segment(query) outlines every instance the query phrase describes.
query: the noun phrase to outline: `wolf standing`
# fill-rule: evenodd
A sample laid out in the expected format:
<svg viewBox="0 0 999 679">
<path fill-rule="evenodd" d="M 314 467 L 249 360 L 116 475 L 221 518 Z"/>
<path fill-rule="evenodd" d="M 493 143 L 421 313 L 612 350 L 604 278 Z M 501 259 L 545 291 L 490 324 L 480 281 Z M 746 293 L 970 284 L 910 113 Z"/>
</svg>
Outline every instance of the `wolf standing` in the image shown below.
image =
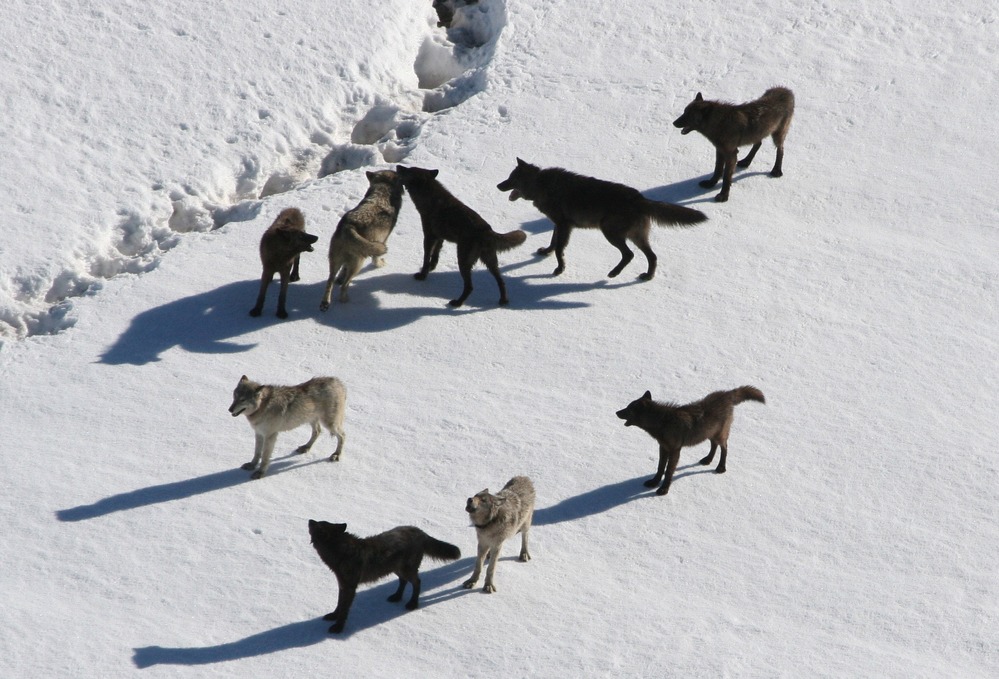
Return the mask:
<svg viewBox="0 0 999 679">
<path fill-rule="evenodd" d="M 657 258 L 649 243 L 649 234 L 652 222 L 673 226 L 691 225 L 708 219 L 702 212 L 687 207 L 647 199 L 636 189 L 625 185 L 576 174 L 561 168 L 540 168 L 517 158 L 517 165 L 508 178 L 496 186 L 501 191 L 510 191 L 510 201 L 523 197 L 533 202 L 536 208 L 553 222 L 554 228 L 550 245 L 536 252 L 544 257 L 555 251 L 557 263 L 554 275 L 562 274 L 565 268 L 564 251 L 573 228 L 599 228 L 607 240 L 621 252 L 621 261 L 607 274 L 615 278 L 635 256 L 627 243 L 630 239 L 647 257 L 648 269 L 639 278 L 649 280 L 656 274 Z"/>
<path fill-rule="evenodd" d="M 359 584 L 375 581 L 394 572 L 399 578 L 398 590 L 387 598 L 389 602 L 401 601 L 407 581 L 412 587 L 411 597 L 405 606 L 409 610 L 418 609 L 421 584 L 418 571 L 424 555 L 440 561 L 453 561 L 460 558 L 459 547 L 436 539 L 414 526 L 401 526 L 371 537 L 361 538 L 346 532 L 346 523 L 335 524 L 323 521 L 308 520 L 312 544 L 322 560 L 335 574 L 339 585 L 337 608 L 325 616 L 325 620 L 334 622 L 328 632 L 337 634 L 343 630 Z"/>
<path fill-rule="evenodd" d="M 345 440 L 343 425 L 345 409 L 346 390 L 342 382 L 334 377 L 317 377 L 296 386 L 263 385 L 250 380 L 244 374 L 233 391 L 233 402 L 228 411 L 235 417 L 244 413 L 255 433 L 255 446 L 253 460 L 241 466 L 245 470 L 256 470 L 251 478 L 258 479 L 266 475 L 278 433 L 296 428 L 304 424 L 310 424 L 312 431 L 310 439 L 296 450 L 297 455 L 307 453 L 320 435 L 321 425 L 338 438 L 336 449 L 328 461 L 339 461 Z"/>
<path fill-rule="evenodd" d="M 330 242 L 329 253 L 329 276 L 320 308 L 323 312 L 329 309 L 334 284 L 338 282 L 341 286 L 339 298 L 341 302 L 348 302 L 348 287 L 363 265 L 365 259 L 370 257 L 376 267 L 384 266 L 387 249 L 385 245 L 396 224 L 402 201 L 402 183 L 397 173 L 389 170 L 376 171 L 367 171 L 369 188 L 358 205 L 343 215 Z"/>
<path fill-rule="evenodd" d="M 713 392 L 701 400 L 681 406 L 671 403 L 654 402 L 649 391 L 615 414 L 625 422 L 625 426 L 637 426 L 656 439 L 659 444 L 659 461 L 656 475 L 643 483 L 647 487 L 654 487 L 660 484 L 656 494 L 663 495 L 667 493 L 677 466 L 681 448 L 698 444 L 706 440 L 711 440 L 710 453 L 698 463 L 706 466 L 712 462 L 717 446 L 722 450 L 716 473 L 726 472 L 727 442 L 734 415 L 734 406 L 747 400 L 752 400 L 765 403 L 764 394 L 753 386 L 743 386 L 733 390 Z"/>
<path fill-rule="evenodd" d="M 422 269 L 414 276 L 418 280 L 424 280 L 437 265 L 441 248 L 445 240 L 456 242 L 459 269 L 464 285 L 461 295 L 448 303 L 456 308 L 463 304 L 473 290 L 471 274 L 474 264 L 481 260 L 496 280 L 500 293 L 499 304 L 508 304 L 506 287 L 499 270 L 497 253 L 514 248 L 526 241 L 526 233 L 520 229 L 501 234 L 494 232 L 491 227 L 479 214 L 456 198 L 437 180 L 438 170 L 398 166 L 397 171 L 420 216 L 424 235 L 424 256 Z"/>
<path fill-rule="evenodd" d="M 776 161 L 770 173 L 771 177 L 781 177 L 784 143 L 793 116 L 795 100 L 792 91 L 784 87 L 776 87 L 767 90 L 759 99 L 738 105 L 715 101 L 704 100 L 700 92 L 686 108 L 683 113 L 673 124 L 685 135 L 692 131 L 701 132 L 716 148 L 716 160 L 714 172 L 710 178 L 700 182 L 700 187 L 713 188 L 719 179 L 723 179 L 722 191 L 715 197 L 717 202 L 727 202 L 735 166 L 746 168 L 751 164 L 765 137 L 770 136 L 776 147 Z M 738 147 L 753 144 L 746 157 L 736 163 Z"/>
<path fill-rule="evenodd" d="M 262 265 L 262 273 L 259 291 L 256 303 L 249 313 L 255 317 L 261 314 L 268 288 L 276 272 L 280 277 L 280 288 L 277 311 L 277 316 L 282 319 L 287 318 L 286 303 L 288 284 L 299 280 L 299 261 L 301 252 L 311 252 L 318 237 L 305 232 L 304 215 L 296 208 L 287 208 L 281 212 L 262 237 L 259 248 Z"/>
<path fill-rule="evenodd" d="M 516 476 L 511 479 L 498 494 L 492 495 L 487 488 L 467 500 L 466 509 L 476 530 L 477 540 L 477 560 L 471 577 L 463 583 L 463 587 L 469 589 L 475 586 L 480 576 L 485 560 L 489 560 L 483 591 L 490 594 L 496 591 L 493 578 L 502 545 L 508 539 L 520 531 L 522 538 L 519 558 L 523 563 L 531 559 L 528 549 L 528 535 L 532 522 L 536 492 L 531 481 L 527 476 Z"/>
</svg>

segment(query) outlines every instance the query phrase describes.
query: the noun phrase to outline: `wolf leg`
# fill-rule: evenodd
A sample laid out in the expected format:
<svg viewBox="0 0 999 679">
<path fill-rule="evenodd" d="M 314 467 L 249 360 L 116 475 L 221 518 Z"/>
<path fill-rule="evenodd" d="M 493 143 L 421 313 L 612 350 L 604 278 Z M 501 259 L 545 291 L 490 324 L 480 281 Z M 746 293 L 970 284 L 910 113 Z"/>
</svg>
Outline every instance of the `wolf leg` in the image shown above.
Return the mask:
<svg viewBox="0 0 999 679">
<path fill-rule="evenodd" d="M 278 300 L 277 316 L 282 319 L 286 319 L 288 316 L 286 309 L 286 301 L 289 282 L 290 277 L 287 269 L 286 269 L 279 272 L 280 280 L 280 288 Z"/>
<path fill-rule="evenodd" d="M 725 154 L 724 161 L 724 173 L 722 189 L 715 198 L 715 202 L 726 202 L 728 199 L 737 157 L 737 149 L 733 149 Z"/>
<path fill-rule="evenodd" d="M 337 278 L 337 272 L 333 269 L 331 264 L 331 271 L 325 288 L 323 297 L 320 304 L 320 310 L 324 312 L 328 310 L 330 306 L 333 288 Z"/>
<path fill-rule="evenodd" d="M 488 593 L 494 593 L 496 589 L 494 582 L 494 575 L 499 559 L 502 543 L 498 543 L 490 551 L 490 558 L 488 566 L 487 566 L 483 592 Z"/>
<path fill-rule="evenodd" d="M 264 443 L 264 436 L 255 433 L 255 446 L 253 459 L 249 462 L 242 465 L 241 468 L 244 470 L 250 471 L 255 469 L 261 460 Z"/>
<path fill-rule="evenodd" d="M 471 272 L 475 261 L 477 259 L 475 251 L 471 245 L 467 245 L 463 243 L 458 243 L 458 260 L 459 270 L 463 283 L 463 289 L 461 295 L 457 298 L 449 301 L 449 305 L 453 307 L 460 307 L 465 301 L 471 293 L 473 289 Z"/>
<path fill-rule="evenodd" d="M 572 224 L 567 224 L 556 225 L 556 229 L 553 238 L 554 245 L 557 262 L 557 266 L 552 275 L 559 275 L 563 273 L 565 269 L 564 251 L 569 241 L 572 229 Z"/>
<path fill-rule="evenodd" d="M 463 587 L 467 589 L 474 587 L 480 577 L 483 565 L 489 553 L 489 546 L 479 541 L 478 547 L 477 558 L 471 577 L 463 583 Z"/>
<path fill-rule="evenodd" d="M 655 275 L 657 267 L 657 256 L 650 246 L 647 233 L 643 233 L 632 238 L 632 242 L 641 250 L 646 257 L 648 262 L 648 267 L 646 272 L 639 275 L 640 279 L 646 281 L 651 280 Z"/>
<path fill-rule="evenodd" d="M 400 573 L 399 577 L 399 581 L 397 590 L 391 595 L 387 599 L 387 601 L 392 602 L 396 602 L 401 601 L 407 581 Z"/>
<path fill-rule="evenodd" d="M 412 592 L 409 600 L 406 604 L 407 610 L 416 610 L 419 606 L 419 598 L 421 591 L 421 580 L 418 574 L 418 565 L 409 573 L 407 579 L 410 583 L 412 587 Z M 400 594 L 403 587 L 403 582 L 400 583 Z"/>
<path fill-rule="evenodd" d="M 608 273 L 608 277 L 613 278 L 619 275 L 628 263 L 633 259 L 634 255 L 633 251 L 629 248 L 625 237 L 620 230 L 620 226 L 627 226 L 613 223 L 604 223 L 600 227 L 606 239 L 620 251 L 622 257 L 619 263 Z"/>
<path fill-rule="evenodd" d="M 487 269 L 493 276 L 497 283 L 500 292 L 499 305 L 505 305 L 509 303 L 505 283 L 501 275 L 499 268 L 497 255 L 495 251 L 483 252 L 481 258 Z"/>
<path fill-rule="evenodd" d="M 716 452 L 717 444 L 716 440 L 712 440 L 709 454 L 700 460 L 698 464 L 703 465 L 709 465 L 712 461 Z"/>
<path fill-rule="evenodd" d="M 335 450 L 327 460 L 332 462 L 340 460 L 345 440 L 345 432 L 342 425 L 338 425 L 334 428 L 330 426 L 331 435 L 335 435 L 337 438 L 337 445 Z"/>
<path fill-rule="evenodd" d="M 363 266 L 364 260 L 362 259 L 358 259 L 348 264 L 344 267 L 344 279 L 341 285 L 340 295 L 339 297 L 341 302 L 349 302 L 348 289 L 352 281 Z"/>
<path fill-rule="evenodd" d="M 521 548 L 519 556 L 519 560 L 522 562 L 528 562 L 531 558 L 528 547 L 528 537 L 530 526 L 529 524 L 525 526 L 521 532 Z"/>
<path fill-rule="evenodd" d="M 645 481 L 644 484 L 647 487 L 655 487 L 660 484 L 663 478 L 669 452 L 667 448 L 664 445 L 660 444 L 659 453 L 659 460 L 655 476 L 651 479 Z"/>
<path fill-rule="evenodd" d="M 413 276 L 418 280 L 424 280 L 430 272 L 436 268 L 439 258 L 439 253 L 444 241 L 431 234 L 425 234 L 424 239 L 424 260 L 421 270 Z"/>
<path fill-rule="evenodd" d="M 661 486 L 656 492 L 657 495 L 663 495 L 667 494 L 678 463 L 681 448 L 678 447 L 671 451 L 665 477 Z"/>
<path fill-rule="evenodd" d="M 267 289 L 274 276 L 275 272 L 267 269 L 265 269 L 262 274 L 258 295 L 255 306 L 250 310 L 249 314 L 254 317 L 260 316 L 265 300 Z"/>
<path fill-rule="evenodd" d="M 296 255 L 293 261 L 292 268 L 290 274 L 289 280 L 292 282 L 296 282 L 300 280 L 299 269 L 300 255 Z"/>
<path fill-rule="evenodd" d="M 725 441 L 720 443 L 720 447 L 721 451 L 719 464 L 715 471 L 720 474 L 726 472 L 727 448 L 727 441 Z"/>
<path fill-rule="evenodd" d="M 258 470 L 251 475 L 251 479 L 258 479 L 263 477 L 266 473 L 269 467 L 270 461 L 275 443 L 277 438 L 277 433 L 273 433 L 264 438 L 261 462 Z"/>
<path fill-rule="evenodd" d="M 737 166 L 740 168 L 745 168 L 749 167 L 756 155 L 762 144 L 760 141 L 754 144 L 749 152 L 742 160 L 738 161 Z"/>
<path fill-rule="evenodd" d="M 356 593 L 357 583 L 340 583 L 340 589 L 338 595 L 338 603 L 335 611 L 323 618 L 327 620 L 333 620 L 334 624 L 328 629 L 329 633 L 337 633 L 342 632 L 345 626 L 349 611 Z"/>
<path fill-rule="evenodd" d="M 321 432 L 321 428 L 318 420 L 311 424 L 312 429 L 312 433 L 309 440 L 304 444 L 300 446 L 295 450 L 295 454 L 303 454 L 307 453 L 318 438 Z"/>
<path fill-rule="evenodd" d="M 777 147 L 775 163 L 769 175 L 776 178 L 783 176 L 782 167 L 782 162 L 784 153 L 783 140 Z"/>
<path fill-rule="evenodd" d="M 712 175 L 709 179 L 700 181 L 699 185 L 704 188 L 713 188 L 722 177 L 724 165 L 724 156 L 721 150 L 716 148 L 716 161 L 714 171 Z"/>
</svg>

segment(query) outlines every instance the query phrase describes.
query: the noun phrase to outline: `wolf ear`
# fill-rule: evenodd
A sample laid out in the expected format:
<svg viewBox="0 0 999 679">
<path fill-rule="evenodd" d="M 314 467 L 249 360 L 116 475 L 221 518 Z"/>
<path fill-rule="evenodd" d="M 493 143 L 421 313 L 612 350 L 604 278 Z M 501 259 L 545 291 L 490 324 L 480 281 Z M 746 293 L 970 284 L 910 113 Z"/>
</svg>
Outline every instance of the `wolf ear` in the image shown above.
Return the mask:
<svg viewBox="0 0 999 679">
<path fill-rule="evenodd" d="M 518 166 L 524 166 L 528 164 L 520 158 L 518 157 L 516 158 Z"/>
<path fill-rule="evenodd" d="M 652 398 L 651 394 L 649 390 L 647 390 L 644 394 L 642 398 L 647 400 L 651 400 Z"/>
<path fill-rule="evenodd" d="M 331 524 L 334 533 L 342 533 L 346 532 L 347 524 L 343 523 L 337 524 Z"/>
<path fill-rule="evenodd" d="M 375 173 L 371 171 L 366 171 L 366 175 L 369 180 L 371 180 L 375 178 Z"/>
<path fill-rule="evenodd" d="M 703 101 L 703 98 L 701 92 L 698 92 L 695 98 L 695 101 Z"/>
<path fill-rule="evenodd" d="M 240 381 L 241 382 L 245 382 L 249 381 L 247 376 L 245 374 L 241 376 Z"/>
<path fill-rule="evenodd" d="M 434 169 L 429 171 L 431 178 L 435 178 L 439 175 L 439 171 L 438 169 Z"/>
</svg>

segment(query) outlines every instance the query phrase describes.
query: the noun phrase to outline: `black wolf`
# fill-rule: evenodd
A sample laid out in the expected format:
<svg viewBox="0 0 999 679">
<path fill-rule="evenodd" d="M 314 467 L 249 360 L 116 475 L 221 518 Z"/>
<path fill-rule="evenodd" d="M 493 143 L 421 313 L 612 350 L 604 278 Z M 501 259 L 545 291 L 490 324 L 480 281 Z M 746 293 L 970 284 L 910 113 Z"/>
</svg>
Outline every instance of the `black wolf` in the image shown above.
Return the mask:
<svg viewBox="0 0 999 679">
<path fill-rule="evenodd" d="M 551 245 L 536 252 L 541 255 L 556 254 L 557 266 L 553 275 L 560 275 L 565 269 L 564 250 L 574 227 L 599 228 L 607 240 L 621 252 L 621 261 L 607 274 L 615 278 L 635 256 L 626 241 L 631 241 L 646 255 L 649 269 L 639 277 L 648 281 L 656 274 L 657 258 L 649 243 L 649 233 L 652 222 L 672 226 L 692 225 L 708 219 L 699 211 L 678 205 L 646 199 L 638 190 L 625 185 L 576 174 L 561 168 L 540 168 L 517 158 L 517 165 L 508 178 L 496 186 L 501 191 L 511 191 L 510 201 L 524 197 L 554 223 Z"/>
<path fill-rule="evenodd" d="M 424 235 L 424 258 L 422 268 L 414 277 L 421 281 L 437 266 L 441 247 L 445 239 L 456 243 L 459 269 L 464 285 L 461 295 L 448 303 L 456 308 L 462 305 L 472 291 L 471 271 L 476 261 L 481 260 L 496 280 L 500 291 L 499 304 L 508 304 L 505 284 L 499 270 L 497 254 L 522 244 L 526 239 L 526 233 L 520 229 L 501 234 L 494 232 L 490 226 L 479 214 L 456 198 L 436 179 L 439 171 L 413 167 L 397 166 L 397 171 L 420 216 Z"/>
<path fill-rule="evenodd" d="M 401 526 L 371 537 L 361 538 L 346 532 L 346 524 L 309 520 L 309 530 L 312 544 L 322 560 L 335 574 L 339 587 L 337 608 L 323 619 L 335 622 L 329 629 L 330 634 L 342 632 L 359 584 L 372 582 L 393 573 L 400 577 L 397 591 L 387 598 L 389 602 L 401 601 L 407 581 L 412 587 L 412 594 L 406 605 L 407 610 L 414 610 L 419 607 L 419 597 L 421 586 L 418 570 L 424 556 L 443 561 L 453 561 L 460 558 L 460 548 L 432 537 L 414 526 Z"/>
<path fill-rule="evenodd" d="M 791 90 L 783 87 L 776 87 L 767 90 L 759 99 L 739 105 L 715 101 L 704 100 L 700 92 L 686 108 L 683 113 L 673 124 L 685 135 L 692 131 L 697 131 L 706 137 L 716 148 L 716 160 L 714 172 L 709 179 L 701 181 L 700 185 L 705 188 L 713 188 L 720 179 L 724 179 L 721 192 L 715 197 L 717 202 L 727 201 L 735 167 L 747 168 L 753 160 L 765 137 L 770 136 L 777 149 L 775 163 L 770 173 L 771 177 L 781 177 L 784 143 L 794 112 L 794 96 Z M 746 157 L 736 163 L 738 146 L 753 145 Z"/>
<path fill-rule="evenodd" d="M 296 208 L 288 208 L 282 211 L 262 236 L 259 249 L 262 266 L 261 283 L 256 303 L 249 313 L 255 317 L 261 314 L 268 287 L 276 272 L 280 277 L 280 290 L 278 299 L 277 316 L 282 319 L 287 318 L 286 303 L 288 284 L 299 280 L 299 260 L 301 252 L 311 252 L 318 237 L 305 232 L 304 215 Z"/>
<path fill-rule="evenodd" d="M 752 400 L 765 403 L 764 394 L 753 386 L 743 386 L 733 390 L 713 392 L 701 400 L 681 406 L 673 403 L 654 402 L 649 391 L 615 414 L 625 422 L 625 426 L 638 426 L 659 442 L 659 461 L 656 475 L 643 483 L 647 487 L 654 487 L 660 484 L 656 495 L 666 495 L 679 459 L 681 448 L 698 444 L 706 440 L 711 442 L 710 453 L 698 462 L 705 466 L 712 462 L 717 446 L 722 450 L 716 473 L 726 472 L 727 442 L 734 415 L 734 406 L 746 400 Z"/>
</svg>

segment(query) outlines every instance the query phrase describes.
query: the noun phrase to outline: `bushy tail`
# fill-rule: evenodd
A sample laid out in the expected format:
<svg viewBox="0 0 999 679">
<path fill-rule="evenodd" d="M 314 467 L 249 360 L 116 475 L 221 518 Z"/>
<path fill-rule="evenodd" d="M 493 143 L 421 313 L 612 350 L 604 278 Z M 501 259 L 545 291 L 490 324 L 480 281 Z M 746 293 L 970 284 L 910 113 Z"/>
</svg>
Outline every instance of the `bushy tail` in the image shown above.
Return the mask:
<svg viewBox="0 0 999 679">
<path fill-rule="evenodd" d="M 443 561 L 453 561 L 459 559 L 461 555 L 458 547 L 453 545 L 436 539 L 428 535 L 424 547 L 424 554 L 436 560 Z"/>
<path fill-rule="evenodd" d="M 696 224 L 707 220 L 707 216 L 698 210 L 670 203 L 648 200 L 647 207 L 649 216 L 657 223 L 670 226 L 686 226 Z"/>
<path fill-rule="evenodd" d="M 526 241 L 527 234 L 522 230 L 516 230 L 501 234 L 494 234 L 494 240 L 497 252 L 501 252 L 509 250 L 522 244 Z"/>
<path fill-rule="evenodd" d="M 353 226 L 347 230 L 347 234 L 353 243 L 353 247 L 364 256 L 371 257 L 384 256 L 387 252 L 387 248 L 384 244 L 364 238 Z"/>
<path fill-rule="evenodd" d="M 755 387 L 746 385 L 735 389 L 731 392 L 734 396 L 734 404 L 738 404 L 747 400 L 751 400 L 766 404 L 765 403 L 764 395 L 760 390 Z"/>
</svg>

